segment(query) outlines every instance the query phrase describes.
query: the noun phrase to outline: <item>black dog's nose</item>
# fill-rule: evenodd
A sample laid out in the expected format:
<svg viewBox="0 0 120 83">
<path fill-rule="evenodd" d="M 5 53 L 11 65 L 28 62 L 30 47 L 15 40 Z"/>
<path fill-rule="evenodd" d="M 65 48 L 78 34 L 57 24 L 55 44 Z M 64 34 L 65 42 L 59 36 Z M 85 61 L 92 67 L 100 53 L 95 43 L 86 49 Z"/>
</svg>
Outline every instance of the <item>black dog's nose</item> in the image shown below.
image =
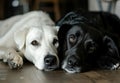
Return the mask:
<svg viewBox="0 0 120 83">
<path fill-rule="evenodd" d="M 47 66 L 52 66 L 56 64 L 57 62 L 57 58 L 55 56 L 51 55 L 47 55 L 44 60 L 46 66 L 49 67 Z"/>
<path fill-rule="evenodd" d="M 75 57 L 71 57 L 68 59 L 68 63 L 67 63 L 69 67 L 72 67 L 79 66 L 79 60 Z"/>
</svg>

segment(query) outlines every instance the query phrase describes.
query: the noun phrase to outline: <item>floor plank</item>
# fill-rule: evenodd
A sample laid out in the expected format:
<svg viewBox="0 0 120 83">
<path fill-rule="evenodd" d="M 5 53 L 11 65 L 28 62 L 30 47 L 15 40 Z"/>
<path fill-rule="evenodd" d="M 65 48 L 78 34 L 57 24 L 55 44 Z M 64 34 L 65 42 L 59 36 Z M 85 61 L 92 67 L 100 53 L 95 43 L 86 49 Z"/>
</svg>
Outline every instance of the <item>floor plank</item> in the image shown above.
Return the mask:
<svg viewBox="0 0 120 83">
<path fill-rule="evenodd" d="M 66 72 L 62 70 L 58 70 L 45 72 L 46 71 L 41 71 L 34 67 L 33 64 L 29 63 L 24 64 L 23 68 L 18 70 L 11 70 L 8 66 L 8 65 L 0 61 L 0 83 L 120 83 L 120 70 L 114 71 L 102 70 L 96 71 L 92 71 L 81 73 L 72 74 L 66 73 Z"/>
</svg>

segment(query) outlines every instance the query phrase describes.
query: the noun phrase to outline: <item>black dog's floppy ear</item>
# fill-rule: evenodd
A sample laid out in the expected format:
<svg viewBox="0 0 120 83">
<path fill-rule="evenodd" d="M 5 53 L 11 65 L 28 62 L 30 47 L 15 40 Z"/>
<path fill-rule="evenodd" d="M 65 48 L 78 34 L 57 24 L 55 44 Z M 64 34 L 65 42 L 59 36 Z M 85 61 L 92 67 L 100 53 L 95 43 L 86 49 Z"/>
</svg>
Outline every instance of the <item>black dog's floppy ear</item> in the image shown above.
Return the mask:
<svg viewBox="0 0 120 83">
<path fill-rule="evenodd" d="M 106 46 L 108 50 L 107 54 L 110 56 L 115 58 L 119 57 L 119 54 L 117 46 L 116 46 L 114 41 L 109 37 L 108 36 L 104 36 L 103 41 L 104 45 Z"/>
<path fill-rule="evenodd" d="M 61 41 L 62 38 L 63 40 L 66 35 L 68 31 L 68 30 L 73 26 L 68 24 L 64 24 L 61 26 L 60 27 L 58 34 L 58 39 L 59 37 Z"/>
<path fill-rule="evenodd" d="M 60 28 L 58 32 L 59 46 L 61 47 L 58 48 L 59 52 L 59 56 L 61 61 L 63 60 L 62 56 L 64 55 L 64 51 L 67 49 L 66 42 L 66 37 L 68 30 L 73 26 L 71 25 L 65 24 L 61 26 L 60 27 Z"/>
</svg>

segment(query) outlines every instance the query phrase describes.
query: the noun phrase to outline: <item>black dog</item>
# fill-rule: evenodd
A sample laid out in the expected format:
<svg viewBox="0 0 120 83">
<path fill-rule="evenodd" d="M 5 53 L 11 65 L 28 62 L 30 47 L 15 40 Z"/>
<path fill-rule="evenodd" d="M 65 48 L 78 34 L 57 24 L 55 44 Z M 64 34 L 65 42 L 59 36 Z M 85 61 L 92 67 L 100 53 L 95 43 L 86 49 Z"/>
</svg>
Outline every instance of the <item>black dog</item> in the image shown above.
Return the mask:
<svg viewBox="0 0 120 83">
<path fill-rule="evenodd" d="M 61 19 L 58 21 L 57 25 L 60 26 L 59 33 L 58 31 L 59 45 L 59 56 L 62 63 L 62 68 L 68 72 L 71 73 L 79 72 L 89 70 L 87 69 L 92 69 L 97 68 L 114 70 L 118 69 L 120 64 L 120 58 L 119 54 L 120 48 L 120 30 L 119 32 L 120 24 L 120 20 L 116 15 L 105 12 L 91 12 L 77 11 L 75 12 L 71 12 L 66 15 Z"/>
</svg>

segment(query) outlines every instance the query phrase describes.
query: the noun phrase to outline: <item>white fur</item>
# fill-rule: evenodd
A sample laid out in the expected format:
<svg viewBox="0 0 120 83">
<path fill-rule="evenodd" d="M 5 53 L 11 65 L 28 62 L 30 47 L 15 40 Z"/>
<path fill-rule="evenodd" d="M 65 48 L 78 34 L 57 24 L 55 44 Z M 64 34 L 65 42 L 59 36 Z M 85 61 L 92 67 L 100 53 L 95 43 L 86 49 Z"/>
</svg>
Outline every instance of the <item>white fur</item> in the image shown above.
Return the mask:
<svg viewBox="0 0 120 83">
<path fill-rule="evenodd" d="M 32 11 L 34 12 L 30 12 L 23 15 L 15 16 L 6 20 L 0 22 L 1 26 L 0 24 L 0 59 L 3 59 L 5 61 L 10 61 L 15 62 L 16 66 L 23 65 L 23 60 L 21 60 L 22 56 L 23 56 L 33 63 L 38 69 L 43 70 L 44 70 L 45 66 L 44 65 L 44 57 L 49 54 L 56 56 L 57 60 L 57 65 L 59 65 L 59 61 L 57 55 L 57 47 L 52 44 L 54 38 L 58 39 L 57 38 L 57 28 L 56 28 L 54 23 L 46 13 L 41 11 Z M 36 40 L 40 43 L 39 44 L 38 46 L 34 46 L 30 43 L 34 40 Z M 20 61 L 13 59 L 16 59 L 16 53 L 18 54 L 19 58 Z M 10 58 L 11 57 L 13 58 Z"/>
</svg>

